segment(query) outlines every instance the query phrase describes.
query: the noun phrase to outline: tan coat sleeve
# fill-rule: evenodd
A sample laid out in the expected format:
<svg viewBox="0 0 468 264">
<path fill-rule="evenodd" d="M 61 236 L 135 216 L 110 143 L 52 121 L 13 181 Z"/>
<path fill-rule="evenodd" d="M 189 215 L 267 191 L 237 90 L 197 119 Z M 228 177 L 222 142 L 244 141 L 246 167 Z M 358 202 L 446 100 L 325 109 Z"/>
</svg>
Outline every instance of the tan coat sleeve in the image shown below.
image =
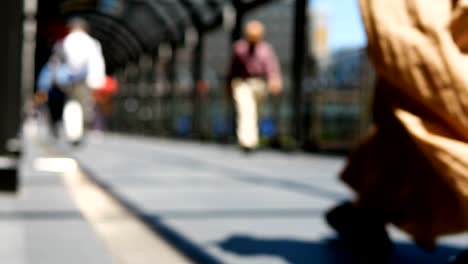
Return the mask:
<svg viewBox="0 0 468 264">
<path fill-rule="evenodd" d="M 433 1 L 429 0 L 360 0 L 360 4 L 364 22 L 368 36 L 369 52 L 378 76 L 390 83 L 404 96 L 415 102 L 429 109 L 443 109 L 440 114 L 445 116 L 449 115 L 464 126 L 468 127 L 468 73 L 468 64 L 467 57 L 463 54 L 455 43 L 449 29 L 453 19 L 452 1 L 448 0 Z"/>
</svg>

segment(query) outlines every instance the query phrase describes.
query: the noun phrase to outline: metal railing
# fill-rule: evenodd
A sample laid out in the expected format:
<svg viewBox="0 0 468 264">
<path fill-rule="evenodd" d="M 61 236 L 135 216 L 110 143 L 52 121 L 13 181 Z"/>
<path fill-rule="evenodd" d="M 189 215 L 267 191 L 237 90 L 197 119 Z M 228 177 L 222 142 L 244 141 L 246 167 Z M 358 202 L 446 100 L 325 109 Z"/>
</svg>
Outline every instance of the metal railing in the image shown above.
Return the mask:
<svg viewBox="0 0 468 264">
<path fill-rule="evenodd" d="M 148 135 L 211 140 L 216 141 L 231 141 L 235 138 L 234 131 L 234 116 L 229 115 L 231 106 L 223 87 L 223 77 L 219 75 L 218 80 L 209 82 L 218 84 L 199 96 L 201 107 L 199 125 L 200 131 L 194 131 L 192 96 L 189 92 L 171 93 L 169 87 L 164 88 L 160 86 L 178 87 L 180 80 L 176 80 L 175 84 L 167 82 L 137 83 L 121 83 L 121 93 L 114 99 L 114 111 L 110 119 L 110 128 L 115 131 Z M 301 108 L 303 112 L 303 144 L 312 145 L 317 149 L 351 149 L 366 133 L 371 121 L 370 107 L 372 96 L 374 77 L 372 69 L 363 49 L 352 51 L 357 54 L 349 60 L 335 61 L 333 66 L 321 74 L 307 77 L 304 82 L 303 104 Z M 291 123 L 294 113 L 290 98 L 290 85 L 286 82 L 285 94 L 278 98 L 269 98 L 262 106 L 260 122 L 260 129 L 263 145 L 278 144 L 277 140 L 286 147 L 293 138 Z M 350 68 L 340 73 L 340 67 Z M 156 90 L 167 91 L 164 93 L 157 93 Z M 147 89 L 140 89 L 143 85 Z"/>
</svg>

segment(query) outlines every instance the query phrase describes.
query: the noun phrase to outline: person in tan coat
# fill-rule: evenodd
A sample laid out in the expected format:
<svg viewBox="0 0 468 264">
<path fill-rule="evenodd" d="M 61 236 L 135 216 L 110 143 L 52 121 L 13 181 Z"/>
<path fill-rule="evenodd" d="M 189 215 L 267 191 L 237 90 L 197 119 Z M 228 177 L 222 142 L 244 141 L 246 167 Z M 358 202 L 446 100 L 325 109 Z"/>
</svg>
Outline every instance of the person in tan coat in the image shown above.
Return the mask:
<svg viewBox="0 0 468 264">
<path fill-rule="evenodd" d="M 392 246 L 384 227 L 388 223 L 392 223 L 413 237 L 416 243 L 428 251 L 434 248 L 438 237 L 468 230 L 468 0 L 442 0 L 438 1 L 422 0 L 360 0 L 361 11 L 368 38 L 368 51 L 377 75 L 373 112 L 374 123 L 369 134 L 351 156 L 340 178 L 356 192 L 356 199 L 331 210 L 326 216 L 328 223 L 354 247 L 370 245 L 378 252 L 390 253 Z M 367 229 L 366 234 L 357 234 L 358 226 Z M 361 243 L 352 243 L 358 236 Z"/>
</svg>

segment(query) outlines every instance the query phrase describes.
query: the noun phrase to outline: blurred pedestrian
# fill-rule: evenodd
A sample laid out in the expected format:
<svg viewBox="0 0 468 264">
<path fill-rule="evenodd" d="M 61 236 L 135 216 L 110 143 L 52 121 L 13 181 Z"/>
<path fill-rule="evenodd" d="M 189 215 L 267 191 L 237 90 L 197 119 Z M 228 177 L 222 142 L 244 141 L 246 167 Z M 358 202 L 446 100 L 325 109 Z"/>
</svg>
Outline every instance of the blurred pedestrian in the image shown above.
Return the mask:
<svg viewBox="0 0 468 264">
<path fill-rule="evenodd" d="M 258 126 L 259 118 L 259 110 L 261 102 L 267 96 L 268 92 L 273 95 L 279 95 L 282 90 L 282 81 L 280 67 L 277 57 L 271 45 L 264 41 L 265 27 L 260 21 L 249 21 L 244 28 L 245 38 L 238 41 L 233 45 L 232 56 L 229 69 L 227 75 L 227 84 L 228 92 L 234 100 L 237 117 L 237 134 L 238 142 L 242 149 L 248 152 L 257 148 L 259 144 L 259 130 Z"/>
<path fill-rule="evenodd" d="M 70 70 L 73 76 L 81 76 L 81 81 L 75 81 L 69 92 L 76 100 L 77 98 L 83 106 L 85 120 L 89 125 L 92 121 L 93 115 L 93 100 L 91 90 L 96 90 L 102 88 L 106 82 L 106 75 L 105 64 L 100 42 L 89 35 L 89 26 L 86 20 L 78 17 L 70 20 L 68 24 L 71 32 L 63 39 L 63 49 L 66 63 Z"/>
<path fill-rule="evenodd" d="M 58 137 L 59 126 L 63 116 L 63 111 L 66 100 L 66 95 L 63 89 L 67 86 L 69 73 L 64 63 L 63 42 L 59 41 L 54 44 L 51 56 L 46 64 L 42 68 L 38 76 L 37 87 L 37 91 L 35 97 L 35 101 L 37 105 L 42 105 L 46 103 L 49 115 L 49 123 L 52 134 L 54 137 Z"/>
<path fill-rule="evenodd" d="M 368 50 L 377 74 L 374 108 L 374 125 L 369 135 L 352 155 L 341 177 L 356 193 L 355 200 L 341 205 L 327 213 L 327 221 L 353 250 L 364 255 L 382 258 L 392 253 L 392 245 L 384 226 L 390 222 L 411 235 L 417 244 L 428 250 L 433 249 L 439 236 L 468 231 L 468 80 L 466 72 L 468 68 L 467 37 L 468 2 L 459 0 L 429 1 L 407 0 L 359 0 L 368 39 Z M 372 263 L 382 263 L 382 260 L 374 259 Z"/>
<path fill-rule="evenodd" d="M 87 22 L 80 18 L 73 18 L 68 22 L 69 32 L 63 40 L 57 42 L 54 46 L 52 54 L 48 62 L 42 69 L 38 78 L 38 94 L 37 98 L 43 98 L 48 94 L 48 103 L 51 115 L 54 131 L 56 131 L 57 123 L 63 119 L 64 108 L 67 100 L 76 100 L 80 104 L 82 109 L 79 111 L 84 111 L 84 121 L 89 123 L 92 119 L 93 111 L 93 102 L 90 90 L 100 89 L 105 83 L 105 65 L 100 43 L 89 35 L 89 30 Z M 69 128 L 74 127 L 76 131 L 73 141 L 80 141 L 82 134 L 81 130 L 84 124 L 70 124 Z M 69 122 L 80 122 L 81 114 L 74 113 L 74 119 Z"/>
</svg>

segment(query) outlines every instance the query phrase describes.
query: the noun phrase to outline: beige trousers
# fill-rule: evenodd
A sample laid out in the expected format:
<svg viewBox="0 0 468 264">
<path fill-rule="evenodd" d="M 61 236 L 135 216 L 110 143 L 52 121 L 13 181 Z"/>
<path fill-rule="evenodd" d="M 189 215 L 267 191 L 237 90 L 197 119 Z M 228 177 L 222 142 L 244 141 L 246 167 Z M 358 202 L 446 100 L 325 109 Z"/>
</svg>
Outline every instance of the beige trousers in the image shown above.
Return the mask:
<svg viewBox="0 0 468 264">
<path fill-rule="evenodd" d="M 267 95 L 267 84 L 265 80 L 258 78 L 254 78 L 244 79 L 236 78 L 231 82 L 237 117 L 237 135 L 238 141 L 241 147 L 250 148 L 256 148 L 259 144 L 259 131 L 258 124 L 260 104 Z"/>
<path fill-rule="evenodd" d="M 73 99 L 78 101 L 81 105 L 83 109 L 84 119 L 85 124 L 90 124 L 93 118 L 94 113 L 93 108 L 94 104 L 92 94 L 92 90 L 87 86 L 83 83 L 78 83 L 68 89 L 67 94 L 69 98 L 69 100 Z"/>
</svg>

